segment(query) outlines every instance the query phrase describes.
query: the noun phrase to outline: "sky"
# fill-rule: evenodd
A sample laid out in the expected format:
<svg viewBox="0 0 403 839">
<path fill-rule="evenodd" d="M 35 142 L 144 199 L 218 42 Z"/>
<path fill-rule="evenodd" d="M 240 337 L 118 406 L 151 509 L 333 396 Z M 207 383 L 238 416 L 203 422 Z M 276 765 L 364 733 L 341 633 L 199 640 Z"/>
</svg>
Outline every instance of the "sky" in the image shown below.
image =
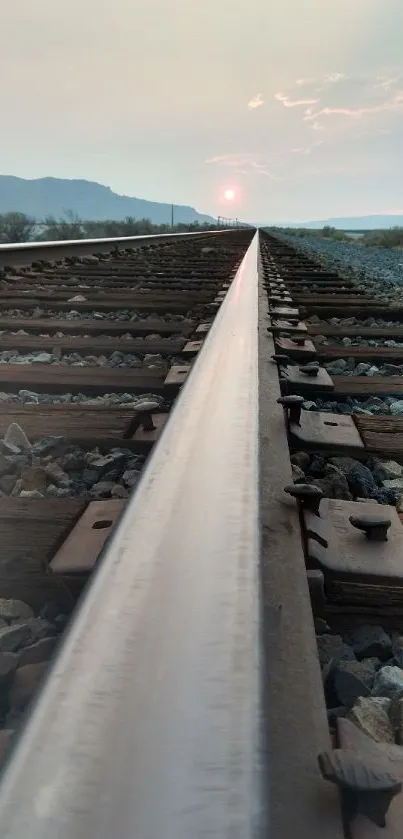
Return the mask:
<svg viewBox="0 0 403 839">
<path fill-rule="evenodd" d="M 67 0 L 14 0 L 3 3 L 0 15 L 0 173 L 29 178 L 48 176 L 96 180 L 117 192 L 151 200 L 190 204 L 202 212 L 257 222 L 301 221 L 340 216 L 403 212 L 403 0 L 249 0 Z M 224 197 L 234 191 L 233 201 Z"/>
</svg>

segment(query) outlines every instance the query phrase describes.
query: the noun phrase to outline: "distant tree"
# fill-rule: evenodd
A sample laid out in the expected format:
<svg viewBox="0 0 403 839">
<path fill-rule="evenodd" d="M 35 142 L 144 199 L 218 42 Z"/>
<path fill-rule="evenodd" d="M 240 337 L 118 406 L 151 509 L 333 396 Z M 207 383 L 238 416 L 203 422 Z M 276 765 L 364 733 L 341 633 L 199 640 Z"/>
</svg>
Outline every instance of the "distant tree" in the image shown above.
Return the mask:
<svg viewBox="0 0 403 839">
<path fill-rule="evenodd" d="M 30 241 L 32 237 L 35 226 L 35 220 L 20 212 L 11 212 L 6 214 L 0 215 L 0 243 L 20 243 Z"/>
<path fill-rule="evenodd" d="M 38 241 L 56 241 L 81 239 L 84 238 L 83 225 L 79 218 L 71 211 L 65 211 L 65 218 L 57 220 L 52 216 L 47 216 L 43 224 L 43 228 L 40 234 L 36 237 Z"/>
</svg>

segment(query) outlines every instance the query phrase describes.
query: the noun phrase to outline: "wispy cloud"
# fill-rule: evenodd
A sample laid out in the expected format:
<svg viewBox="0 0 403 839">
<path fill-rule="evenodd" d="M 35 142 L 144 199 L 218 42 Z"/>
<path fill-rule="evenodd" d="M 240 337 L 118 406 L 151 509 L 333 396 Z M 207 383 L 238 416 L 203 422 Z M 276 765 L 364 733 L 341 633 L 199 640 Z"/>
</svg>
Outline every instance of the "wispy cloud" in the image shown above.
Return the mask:
<svg viewBox="0 0 403 839">
<path fill-rule="evenodd" d="M 254 174 L 263 175 L 275 181 L 283 180 L 268 169 L 268 164 L 261 159 L 260 156 L 253 153 L 240 153 L 238 154 L 233 154 L 217 155 L 206 160 L 205 164 L 214 164 L 235 169 L 239 174 L 248 175 Z"/>
<path fill-rule="evenodd" d="M 287 108 L 291 108 L 309 105 L 313 105 L 318 104 L 319 100 L 317 99 L 300 99 L 292 100 L 287 96 L 279 92 L 273 95 L 275 99 L 280 102 Z"/>
<path fill-rule="evenodd" d="M 316 121 L 319 117 L 340 116 L 355 119 L 361 119 L 363 116 L 376 114 L 389 111 L 396 111 L 403 108 L 403 91 L 400 91 L 391 98 L 383 102 L 369 106 L 347 107 L 324 107 L 315 112 L 305 113 L 303 120 L 307 122 L 312 121 Z"/>
<path fill-rule="evenodd" d="M 377 77 L 376 82 L 373 89 L 378 90 L 389 91 L 391 87 L 395 86 L 400 80 L 399 77 L 394 77 L 386 78 L 382 77 Z"/>
<path fill-rule="evenodd" d="M 296 85 L 298 86 L 302 86 L 309 85 L 315 83 L 316 80 L 313 78 L 300 78 L 296 80 Z"/>
<path fill-rule="evenodd" d="M 334 84 L 346 79 L 346 78 L 345 74 L 336 72 L 325 76 L 324 81 L 325 83 Z"/>
<path fill-rule="evenodd" d="M 264 105 L 264 101 L 261 93 L 258 93 L 248 102 L 247 107 L 251 110 L 256 109 Z"/>
</svg>

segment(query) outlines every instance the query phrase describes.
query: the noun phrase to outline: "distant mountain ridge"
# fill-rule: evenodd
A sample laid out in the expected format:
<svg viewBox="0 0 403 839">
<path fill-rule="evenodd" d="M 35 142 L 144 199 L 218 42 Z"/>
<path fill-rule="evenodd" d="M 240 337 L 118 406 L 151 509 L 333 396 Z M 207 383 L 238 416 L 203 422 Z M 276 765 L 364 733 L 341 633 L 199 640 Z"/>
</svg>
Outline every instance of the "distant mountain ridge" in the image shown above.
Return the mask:
<svg viewBox="0 0 403 839">
<path fill-rule="evenodd" d="M 58 219 L 64 217 L 67 211 L 71 211 L 84 221 L 124 220 L 128 216 L 138 219 L 148 218 L 154 224 L 171 223 L 171 204 L 160 203 L 114 193 L 109 187 L 97 183 L 84 180 L 71 180 L 49 177 L 31 180 L 12 176 L 0 175 L 0 214 L 11 212 L 22 212 L 40 221 L 44 220 L 47 216 L 53 216 Z M 182 205 L 174 205 L 174 223 L 211 223 L 215 220 L 208 215 L 198 213 L 194 208 Z"/>
<path fill-rule="evenodd" d="M 296 223 L 296 222 L 280 224 L 276 223 L 276 226 L 280 226 L 297 228 L 320 229 L 327 225 L 342 230 L 365 230 L 388 229 L 394 227 L 403 227 L 403 214 L 378 214 L 364 216 L 332 218 L 307 222 Z"/>
</svg>

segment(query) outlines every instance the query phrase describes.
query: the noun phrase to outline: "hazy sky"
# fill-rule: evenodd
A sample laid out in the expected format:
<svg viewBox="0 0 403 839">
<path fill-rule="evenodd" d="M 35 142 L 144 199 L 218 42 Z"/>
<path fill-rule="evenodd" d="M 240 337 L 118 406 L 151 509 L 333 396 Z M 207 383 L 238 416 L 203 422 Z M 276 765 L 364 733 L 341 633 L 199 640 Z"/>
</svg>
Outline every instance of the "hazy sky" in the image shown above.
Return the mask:
<svg viewBox="0 0 403 839">
<path fill-rule="evenodd" d="M 108 185 L 118 192 L 150 199 L 190 204 L 202 211 L 253 220 L 305 220 L 330 216 L 403 211 L 403 0 L 145 0 L 3 0 L 0 18 L 1 112 L 0 123 L 1 173 L 33 178 L 47 175 L 94 180 Z M 224 188 L 235 188 L 237 199 L 233 204 L 223 202 Z"/>
</svg>

